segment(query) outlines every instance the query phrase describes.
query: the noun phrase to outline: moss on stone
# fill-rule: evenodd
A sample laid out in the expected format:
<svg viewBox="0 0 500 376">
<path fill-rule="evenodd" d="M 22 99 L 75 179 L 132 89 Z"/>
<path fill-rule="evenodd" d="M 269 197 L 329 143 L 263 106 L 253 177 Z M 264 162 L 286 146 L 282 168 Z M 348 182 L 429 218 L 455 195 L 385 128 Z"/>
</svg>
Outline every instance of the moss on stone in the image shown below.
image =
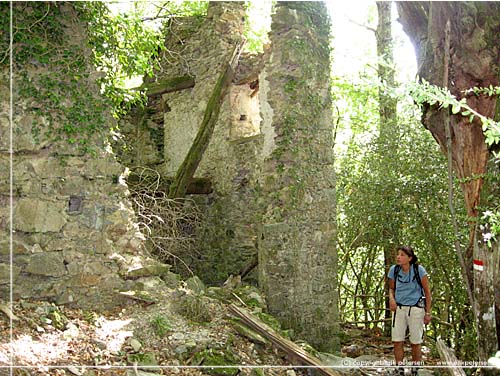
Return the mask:
<svg viewBox="0 0 500 376">
<path fill-rule="evenodd" d="M 207 349 L 202 351 L 195 355 L 193 359 L 192 364 L 198 365 L 209 366 L 214 366 L 214 368 L 204 368 L 203 372 L 216 376 L 231 376 L 235 375 L 239 373 L 238 367 L 227 367 L 230 366 L 237 365 L 239 362 L 237 356 L 227 349 L 222 350 L 220 349 Z"/>
</svg>

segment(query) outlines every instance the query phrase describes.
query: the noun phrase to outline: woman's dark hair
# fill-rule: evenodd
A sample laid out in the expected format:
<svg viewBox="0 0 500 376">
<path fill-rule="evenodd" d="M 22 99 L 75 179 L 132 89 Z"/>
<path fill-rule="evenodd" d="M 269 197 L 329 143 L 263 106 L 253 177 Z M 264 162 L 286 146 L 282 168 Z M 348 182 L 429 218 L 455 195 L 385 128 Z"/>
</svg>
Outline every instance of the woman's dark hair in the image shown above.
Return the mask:
<svg viewBox="0 0 500 376">
<path fill-rule="evenodd" d="M 412 247 L 408 246 L 404 246 L 402 245 L 397 247 L 398 252 L 400 250 L 410 257 L 411 257 L 410 264 L 416 264 L 418 261 L 418 259 L 413 250 Z"/>
</svg>

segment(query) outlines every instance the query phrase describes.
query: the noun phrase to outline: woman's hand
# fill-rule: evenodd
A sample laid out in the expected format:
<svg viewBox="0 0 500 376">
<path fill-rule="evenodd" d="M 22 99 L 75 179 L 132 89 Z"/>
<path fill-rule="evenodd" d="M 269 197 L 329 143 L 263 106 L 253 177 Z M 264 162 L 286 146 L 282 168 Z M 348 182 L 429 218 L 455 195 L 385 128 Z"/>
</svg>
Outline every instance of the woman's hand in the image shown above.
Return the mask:
<svg viewBox="0 0 500 376">
<path fill-rule="evenodd" d="M 395 312 L 397 308 L 397 305 L 395 299 L 391 298 L 389 301 L 390 309 L 393 312 Z"/>
<path fill-rule="evenodd" d="M 426 325 L 431 321 L 432 317 L 433 316 L 429 313 L 425 313 L 424 318 L 424 324 Z"/>
</svg>

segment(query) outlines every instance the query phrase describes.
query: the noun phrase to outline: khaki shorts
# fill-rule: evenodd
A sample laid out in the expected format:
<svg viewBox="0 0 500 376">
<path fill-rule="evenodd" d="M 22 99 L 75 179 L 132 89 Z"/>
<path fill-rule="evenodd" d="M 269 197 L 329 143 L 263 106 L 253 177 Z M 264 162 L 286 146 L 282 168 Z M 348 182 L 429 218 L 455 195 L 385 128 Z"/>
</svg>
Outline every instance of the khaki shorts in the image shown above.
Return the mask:
<svg viewBox="0 0 500 376">
<path fill-rule="evenodd" d="M 406 334 L 406 329 L 409 328 L 410 336 L 410 344 L 421 344 L 423 341 L 425 309 L 413 306 L 412 307 L 406 306 L 398 306 L 395 312 L 392 312 L 392 342 L 404 342 Z"/>
</svg>

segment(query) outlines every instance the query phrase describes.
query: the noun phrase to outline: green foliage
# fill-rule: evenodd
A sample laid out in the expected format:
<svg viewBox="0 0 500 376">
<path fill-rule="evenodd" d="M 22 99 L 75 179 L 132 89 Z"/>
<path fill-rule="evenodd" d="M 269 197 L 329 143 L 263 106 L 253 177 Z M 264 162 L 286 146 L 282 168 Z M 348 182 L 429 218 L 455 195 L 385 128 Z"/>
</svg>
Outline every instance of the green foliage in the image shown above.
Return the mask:
<svg viewBox="0 0 500 376">
<path fill-rule="evenodd" d="M 268 33 L 270 31 L 271 21 L 271 10 L 273 2 L 269 0 L 265 1 L 245 1 L 245 5 L 247 16 L 245 22 L 245 28 L 244 35 L 246 42 L 244 49 L 252 53 L 262 53 L 264 49 L 264 45 L 269 42 Z"/>
<path fill-rule="evenodd" d="M 44 307 L 46 312 L 40 318 L 40 320 L 43 324 L 50 325 L 59 330 L 64 330 L 69 320 L 57 305 L 52 304 Z"/>
<path fill-rule="evenodd" d="M 235 355 L 228 349 L 218 349 L 210 348 L 197 353 L 193 359 L 192 363 L 196 365 L 213 366 L 213 368 L 204 368 L 204 372 L 205 372 L 211 375 L 223 376 L 226 375 L 230 376 L 235 375 L 239 372 L 238 367 L 230 367 L 238 364 L 239 362 Z"/>
<path fill-rule="evenodd" d="M 51 2 L 23 2 L 13 4 L 13 66 L 15 74 L 15 97 L 32 98 L 28 110 L 38 115 L 32 126 L 32 133 L 36 142 L 60 142 L 76 146 L 80 151 L 93 153 L 96 140 L 105 140 L 109 131 L 114 129 L 114 123 L 107 118 L 107 112 L 111 109 L 115 117 L 123 116 L 134 104 L 140 104 L 145 98 L 140 92 L 127 88 L 129 79 L 152 74 L 157 65 L 156 59 L 161 49 L 163 35 L 161 31 L 148 25 L 144 16 L 147 6 L 138 1 L 127 13 L 113 14 L 104 2 L 55 3 Z M 206 13 L 208 2 L 166 2 L 162 4 L 154 4 L 159 10 L 152 19 L 168 20 L 172 17 Z M 0 65 L 9 65 L 10 33 L 3 33 L 0 37 Z M 10 30 L 10 3 L 0 2 L 0 24 L 3 30 Z M 97 80 L 102 96 L 94 85 L 93 65 L 101 72 Z M 78 17 L 83 24 L 72 23 L 72 17 Z M 93 53 L 90 57 L 85 42 L 89 44 Z"/>
<path fill-rule="evenodd" d="M 0 66 L 5 66 L 10 63 L 9 54 L 10 56 L 10 33 L 11 29 L 10 24 L 10 8 L 11 4 L 10 2 L 2 1 L 0 4 L 0 30 L 2 30 L 2 33 L 0 33 Z"/>
<path fill-rule="evenodd" d="M 83 313 L 83 317 L 84 319 L 88 324 L 95 325 L 96 322 L 98 318 L 98 314 L 92 311 L 84 311 Z"/>
<path fill-rule="evenodd" d="M 110 122 L 106 120 L 106 112 L 109 105 L 105 98 L 98 95 L 90 77 L 91 63 L 84 48 L 79 43 L 78 36 L 86 31 L 71 23 L 68 18 L 72 17 L 72 5 L 64 3 L 42 2 L 13 3 L 12 14 L 13 57 L 14 89 L 14 99 L 19 105 L 21 100 L 27 100 L 27 110 L 34 114 L 32 126 L 32 134 L 35 142 L 60 142 L 72 145 L 82 152 L 94 152 L 95 136 L 105 130 L 104 125 Z M 10 9 L 2 9 L 0 23 L 6 24 L 10 17 Z M 7 40 L 3 34 L 1 42 L 3 48 Z M 9 64 L 9 59 L 3 59 L 1 64 Z M 5 8 L 5 3 L 0 4 Z"/>
<path fill-rule="evenodd" d="M 420 83 L 414 82 L 409 84 L 408 91 L 417 104 L 422 105 L 439 105 L 442 109 L 450 108 L 452 114 L 467 117 L 471 123 L 475 117 L 480 119 L 485 138 L 485 143 L 491 146 L 500 144 L 500 123 L 494 119 L 489 118 L 471 108 L 467 103 L 467 98 L 463 98 L 459 100 L 447 89 L 433 85 L 422 79 Z M 493 240 L 495 242 L 500 234 L 500 224 L 499 226 L 500 212 L 497 207 L 495 212 L 487 209 L 482 216 L 486 232 L 483 234 L 484 240 L 491 248 Z M 491 85 L 485 88 L 475 87 L 464 91 L 464 94 L 468 94 L 492 96 L 498 96 L 500 93 L 500 87 L 494 87 Z M 500 161 L 500 155 L 492 149 L 496 161 Z"/>
<path fill-rule="evenodd" d="M 156 316 L 151 320 L 150 325 L 151 325 L 153 329 L 155 334 L 160 337 L 164 337 L 166 333 L 168 333 L 171 329 L 170 323 L 169 322 L 165 317 L 161 316 Z"/>
<path fill-rule="evenodd" d="M 486 242 L 489 247 L 492 247 L 492 243 L 498 241 L 498 237 L 500 234 L 500 210 L 493 212 L 489 210 L 484 211 L 481 218 L 485 223 L 484 225 L 481 225 L 483 230 L 483 241 Z"/>
<path fill-rule="evenodd" d="M 430 274 L 432 291 L 434 299 L 433 310 L 435 315 L 452 324 L 458 334 L 450 340 L 456 343 L 459 351 L 468 344 L 459 343 L 459 337 L 472 331 L 472 317 L 464 316 L 464 311 L 468 313 L 467 298 L 462 279 L 458 259 L 452 247 L 454 237 L 447 204 L 447 174 L 446 163 L 431 135 L 419 123 L 419 112 L 404 96 L 397 97 L 399 115 L 395 124 L 385 125 L 383 133 L 379 128 L 378 90 L 381 84 L 374 77 L 364 73 L 357 79 L 337 79 L 333 89 L 334 101 L 337 105 L 339 124 L 337 140 L 337 175 L 339 254 L 340 311 L 342 320 L 360 322 L 384 319 L 385 274 L 384 253 L 392 251 L 398 244 L 410 244 L 415 248 L 420 260 Z M 461 241 L 465 242 L 467 237 L 467 222 L 461 198 L 457 196 L 454 201 L 459 213 L 463 231 Z M 450 329 L 432 322 L 427 335 L 449 337 Z M 389 95 L 398 96 L 394 90 L 386 90 Z"/>
<path fill-rule="evenodd" d="M 36 61 L 42 64 L 48 64 L 55 52 L 60 52 L 59 48 L 62 41 L 63 31 L 63 26 L 60 20 L 61 16 L 60 5 L 48 2 L 33 3 L 27 2 L 26 3 L 13 5 L 12 24 L 12 32 L 14 48 L 13 53 L 13 63 L 17 68 L 21 68 L 24 64 Z M 7 2 L 0 2 L 0 23 L 5 31 L 10 30 L 10 4 Z M 0 51 L 9 51 L 10 34 L 6 32 L 2 34 Z M 9 61 L 4 55 L 2 64 L 8 65 Z"/>
<path fill-rule="evenodd" d="M 154 353 L 150 352 L 146 353 L 127 354 L 127 360 L 129 363 L 136 364 L 144 366 L 156 366 L 157 364 L 156 358 Z"/>
<path fill-rule="evenodd" d="M 195 322 L 199 323 L 210 322 L 213 318 L 213 305 L 208 297 L 198 294 L 187 294 L 179 300 L 177 308 L 177 312 L 182 315 L 186 318 Z"/>
<path fill-rule="evenodd" d="M 155 9 L 153 17 L 150 17 L 150 19 L 158 19 L 169 20 L 173 18 L 180 17 L 185 17 L 189 16 L 202 17 L 206 15 L 208 7 L 209 1 L 198 0 L 188 1 L 181 1 L 164 1 L 153 4 L 153 6 Z"/>
<path fill-rule="evenodd" d="M 480 119 L 485 137 L 485 142 L 489 145 L 500 144 L 500 123 L 481 114 L 470 107 L 467 103 L 467 98 L 456 99 L 456 96 L 452 95 L 448 89 L 433 85 L 423 79 L 419 82 L 410 83 L 408 89 L 410 94 L 417 104 L 424 105 L 438 105 L 442 108 L 451 108 L 451 114 L 459 114 L 468 118 L 471 123 L 475 117 Z M 487 88 L 472 88 L 466 91 L 466 93 L 473 93 L 476 95 L 484 94 L 489 96 L 496 95 L 500 92 L 500 88 L 491 86 Z"/>
<path fill-rule="evenodd" d="M 82 2 L 77 4 L 77 8 L 80 12 L 81 17 L 88 23 L 88 42 L 92 49 L 95 66 L 104 73 L 99 81 L 103 94 L 110 99 L 113 105 L 115 116 L 119 117 L 128 111 L 132 105 L 142 99 L 139 92 L 126 88 L 127 79 L 135 76 L 152 75 L 157 64 L 154 58 L 158 56 L 162 39 L 160 31 L 146 27 L 142 19 L 142 13 L 136 6 L 126 13 L 112 14 L 106 3 L 100 2 Z"/>
</svg>

